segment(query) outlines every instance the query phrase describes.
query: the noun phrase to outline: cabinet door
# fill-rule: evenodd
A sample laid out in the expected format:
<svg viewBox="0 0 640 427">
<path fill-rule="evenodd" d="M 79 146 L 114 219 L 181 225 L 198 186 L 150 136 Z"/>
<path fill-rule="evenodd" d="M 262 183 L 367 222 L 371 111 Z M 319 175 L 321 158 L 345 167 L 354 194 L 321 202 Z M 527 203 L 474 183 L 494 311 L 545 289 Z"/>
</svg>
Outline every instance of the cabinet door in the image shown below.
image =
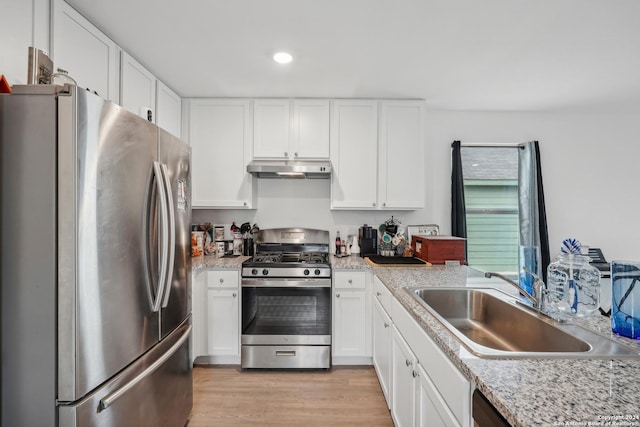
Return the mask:
<svg viewBox="0 0 640 427">
<path fill-rule="evenodd" d="M 388 406 L 390 409 L 391 401 L 391 397 L 389 388 L 391 377 L 391 367 L 390 363 L 391 353 L 391 320 L 379 302 L 374 299 L 373 322 L 373 363 L 377 373 L 380 384 Z"/>
<path fill-rule="evenodd" d="M 208 314 L 208 354 L 212 356 L 240 356 L 239 310 L 239 293 L 238 289 L 221 288 L 210 288 L 208 290 L 208 302 L 207 306 Z"/>
<path fill-rule="evenodd" d="M 181 138 L 181 98 L 172 90 L 161 81 L 157 79 L 156 92 L 156 105 L 155 112 L 157 125 L 179 138 Z"/>
<path fill-rule="evenodd" d="M 79 86 L 96 92 L 102 97 L 115 103 L 119 103 L 119 74 L 120 69 L 119 65 L 120 49 L 113 41 L 77 12 L 63 0 L 53 0 L 52 40 L 52 58 L 56 67 L 60 67 L 68 71 L 70 76 L 74 78 Z"/>
<path fill-rule="evenodd" d="M 424 122 L 425 118 L 425 109 L 423 101 L 380 101 L 379 143 L 379 164 L 378 168 L 379 202 L 382 209 L 420 209 L 425 207 L 425 171 L 426 167 Z"/>
<path fill-rule="evenodd" d="M 193 273 L 192 284 L 192 338 L 192 358 L 194 359 L 207 354 L 207 283 L 205 272 L 201 271 Z"/>
<path fill-rule="evenodd" d="M 290 127 L 290 101 L 287 99 L 256 99 L 254 102 L 254 143 L 253 156 L 259 158 L 292 158 L 293 156 L 289 148 L 291 128 Z"/>
<path fill-rule="evenodd" d="M 338 100 L 332 102 L 330 141 L 330 154 L 333 170 L 331 181 L 331 209 L 377 209 L 377 102 L 368 100 Z"/>
<path fill-rule="evenodd" d="M 460 425 L 449 409 L 425 371 L 419 363 L 416 370 L 416 377 L 417 381 L 416 386 L 416 421 L 415 425 L 418 427 L 459 427 Z"/>
<path fill-rule="evenodd" d="M 156 79 L 154 75 L 131 56 L 124 51 L 121 51 L 121 90 L 120 97 L 121 105 L 126 109 L 154 123 L 156 122 L 155 114 L 156 94 Z"/>
<path fill-rule="evenodd" d="M 254 208 L 255 202 L 254 180 L 245 169 L 251 158 L 251 104 L 249 100 L 207 99 L 193 99 L 188 101 L 188 138 L 192 148 L 192 196 L 194 208 Z"/>
<path fill-rule="evenodd" d="M 392 338 L 392 356 L 391 393 L 392 397 L 391 408 L 391 413 L 396 427 L 409 427 L 414 425 L 415 407 L 415 393 L 416 389 L 414 379 L 416 362 L 416 358 L 408 345 L 395 327 L 393 327 Z"/>
<path fill-rule="evenodd" d="M 366 313 L 366 294 L 364 289 L 334 289 L 333 307 L 334 313 L 334 327 L 333 346 L 332 351 L 334 356 L 365 356 L 367 352 Z"/>
<path fill-rule="evenodd" d="M 293 158 L 308 159 L 306 158 L 321 159 L 329 159 L 330 104 L 329 100 L 301 99 L 297 99 L 293 101 L 293 123 L 292 121 L 293 134 L 291 150 L 293 151 Z"/>
</svg>

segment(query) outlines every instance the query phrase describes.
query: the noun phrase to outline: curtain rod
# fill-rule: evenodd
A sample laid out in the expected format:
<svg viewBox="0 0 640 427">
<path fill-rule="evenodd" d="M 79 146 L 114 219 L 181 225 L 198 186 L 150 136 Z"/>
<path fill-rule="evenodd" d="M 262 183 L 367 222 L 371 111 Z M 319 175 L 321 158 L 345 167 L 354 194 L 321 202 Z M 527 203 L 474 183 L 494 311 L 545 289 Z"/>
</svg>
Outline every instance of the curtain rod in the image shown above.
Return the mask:
<svg viewBox="0 0 640 427">
<path fill-rule="evenodd" d="M 522 145 L 518 144 L 495 144 L 473 143 L 461 143 L 460 146 L 464 148 L 464 147 L 487 148 L 518 148 L 522 149 L 526 148 Z"/>
</svg>

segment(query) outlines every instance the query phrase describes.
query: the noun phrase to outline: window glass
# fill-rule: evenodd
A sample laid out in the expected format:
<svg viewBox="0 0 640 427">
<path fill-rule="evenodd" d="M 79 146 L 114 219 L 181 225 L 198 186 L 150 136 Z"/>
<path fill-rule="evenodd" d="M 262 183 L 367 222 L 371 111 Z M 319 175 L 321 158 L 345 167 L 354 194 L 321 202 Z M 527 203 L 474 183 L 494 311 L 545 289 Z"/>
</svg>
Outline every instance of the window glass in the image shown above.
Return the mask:
<svg viewBox="0 0 640 427">
<path fill-rule="evenodd" d="M 519 227 L 518 218 L 518 151 L 511 147 L 500 148 L 490 147 L 462 147 L 461 152 L 464 181 L 467 233 L 467 253 L 469 265 L 480 270 L 498 272 L 509 275 L 516 275 L 518 270 Z"/>
</svg>

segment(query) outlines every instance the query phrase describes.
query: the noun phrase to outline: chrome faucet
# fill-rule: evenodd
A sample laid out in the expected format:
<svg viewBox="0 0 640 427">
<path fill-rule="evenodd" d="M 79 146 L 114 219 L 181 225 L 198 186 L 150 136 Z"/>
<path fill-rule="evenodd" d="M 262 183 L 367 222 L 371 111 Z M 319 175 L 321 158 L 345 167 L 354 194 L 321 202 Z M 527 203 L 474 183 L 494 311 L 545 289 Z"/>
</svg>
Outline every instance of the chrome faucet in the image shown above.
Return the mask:
<svg viewBox="0 0 640 427">
<path fill-rule="evenodd" d="M 527 268 L 523 267 L 525 271 L 533 276 L 535 280 L 532 288 L 534 293 L 530 293 L 523 288 L 516 282 L 498 273 L 490 272 L 485 272 L 485 278 L 497 277 L 517 288 L 526 299 L 530 301 L 533 308 L 541 313 L 544 308 L 544 297 L 546 293 L 545 285 L 538 276 Z"/>
</svg>

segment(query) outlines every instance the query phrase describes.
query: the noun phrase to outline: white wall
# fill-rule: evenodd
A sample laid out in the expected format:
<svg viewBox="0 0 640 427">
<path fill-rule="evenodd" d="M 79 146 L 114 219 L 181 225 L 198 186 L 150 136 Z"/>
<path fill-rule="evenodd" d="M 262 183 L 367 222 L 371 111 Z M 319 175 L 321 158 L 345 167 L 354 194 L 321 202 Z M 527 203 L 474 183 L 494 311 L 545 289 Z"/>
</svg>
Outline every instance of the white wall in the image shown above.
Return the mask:
<svg viewBox="0 0 640 427">
<path fill-rule="evenodd" d="M 571 236 L 592 247 L 601 247 L 607 258 L 640 260 L 640 192 L 637 187 L 640 181 L 640 120 L 632 114 L 565 113 L 498 113 L 427 111 L 427 128 L 428 158 L 427 165 L 427 208 L 419 211 L 330 211 L 329 206 L 330 185 L 328 180 L 258 180 L 258 209 L 254 211 L 194 211 L 194 222 L 230 223 L 255 222 L 261 227 L 300 226 L 340 231 L 342 235 L 353 234 L 362 223 L 379 224 L 393 215 L 405 224 L 438 223 L 443 234 L 450 233 L 450 145 L 455 138 L 465 142 L 510 143 L 539 140 L 552 258 L 558 253 L 561 241 Z"/>
<path fill-rule="evenodd" d="M 2 0 L 2 18 L 0 28 L 0 74 L 4 74 L 11 85 L 16 84 L 26 84 L 28 71 L 28 49 L 31 45 L 49 52 L 49 0 Z"/>
</svg>

